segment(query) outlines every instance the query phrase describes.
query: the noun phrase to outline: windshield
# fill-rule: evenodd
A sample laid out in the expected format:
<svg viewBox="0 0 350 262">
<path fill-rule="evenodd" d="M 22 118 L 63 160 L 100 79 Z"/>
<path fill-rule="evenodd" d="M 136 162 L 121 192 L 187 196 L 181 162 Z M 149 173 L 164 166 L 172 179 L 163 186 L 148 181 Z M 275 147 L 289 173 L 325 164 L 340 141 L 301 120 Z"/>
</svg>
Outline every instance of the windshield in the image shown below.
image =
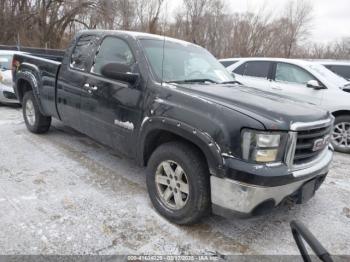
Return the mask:
<svg viewBox="0 0 350 262">
<path fill-rule="evenodd" d="M 0 69 L 3 70 L 7 70 L 11 69 L 11 66 L 12 56 L 8 55 L 0 55 Z"/>
<path fill-rule="evenodd" d="M 146 56 L 156 76 L 160 81 L 169 82 L 187 82 L 206 81 L 218 83 L 234 81 L 234 77 L 226 70 L 224 66 L 219 63 L 219 61 L 206 50 L 193 44 L 180 43 L 169 41 L 155 40 L 140 40 L 146 54 Z M 164 47 L 164 53 L 163 50 L 163 45 Z"/>
<path fill-rule="evenodd" d="M 327 79 L 327 80 L 331 82 L 339 87 L 343 87 L 349 83 L 348 81 L 334 73 L 322 65 L 318 64 L 310 64 L 308 66 L 313 73 L 317 76 L 317 75 Z"/>
</svg>

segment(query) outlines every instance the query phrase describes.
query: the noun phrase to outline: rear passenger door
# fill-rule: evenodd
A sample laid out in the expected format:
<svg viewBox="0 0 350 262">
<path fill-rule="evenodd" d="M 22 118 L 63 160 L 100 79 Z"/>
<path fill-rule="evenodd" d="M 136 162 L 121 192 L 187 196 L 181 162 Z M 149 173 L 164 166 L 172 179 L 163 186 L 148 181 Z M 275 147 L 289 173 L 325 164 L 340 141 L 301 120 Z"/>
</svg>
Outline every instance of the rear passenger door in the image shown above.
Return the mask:
<svg viewBox="0 0 350 262">
<path fill-rule="evenodd" d="M 236 74 L 235 75 L 236 80 L 247 86 L 258 88 L 267 91 L 271 91 L 270 88 L 270 76 L 269 78 L 271 71 L 271 62 L 267 61 L 249 61 L 244 63 L 232 71 Z"/>
<path fill-rule="evenodd" d="M 275 68 L 274 81 L 272 81 L 272 85 L 276 88 L 280 89 L 281 94 L 287 95 L 303 101 L 317 105 L 320 105 L 324 94 L 324 90 L 318 90 L 311 88 L 307 87 L 307 82 L 311 80 L 319 81 L 312 74 L 308 72 L 304 69 L 299 66 L 292 64 L 281 62 L 276 62 Z"/>
<path fill-rule="evenodd" d="M 67 50 L 67 55 L 62 62 L 62 64 L 59 73 L 57 85 L 57 96 L 56 100 L 57 104 L 57 108 L 61 119 L 64 123 L 78 130 L 82 131 L 80 118 L 81 98 L 82 92 L 87 79 L 87 72 L 90 66 L 94 52 L 96 50 L 98 38 L 94 35 L 81 35 L 76 42 L 73 41 L 71 46 Z"/>
<path fill-rule="evenodd" d="M 84 85 L 84 89 L 81 99 L 81 119 L 84 132 L 102 143 L 112 147 L 121 153 L 132 157 L 135 152 L 135 144 L 137 132 L 133 132 L 140 126 L 142 116 L 141 105 L 142 91 L 140 86 L 132 86 L 126 82 L 120 81 L 102 76 L 101 69 L 106 63 L 119 63 L 127 65 L 131 67 L 133 73 L 138 73 L 138 67 L 132 50 L 129 45 L 124 39 L 114 36 L 107 36 L 102 41 L 93 57 L 93 61 Z"/>
</svg>

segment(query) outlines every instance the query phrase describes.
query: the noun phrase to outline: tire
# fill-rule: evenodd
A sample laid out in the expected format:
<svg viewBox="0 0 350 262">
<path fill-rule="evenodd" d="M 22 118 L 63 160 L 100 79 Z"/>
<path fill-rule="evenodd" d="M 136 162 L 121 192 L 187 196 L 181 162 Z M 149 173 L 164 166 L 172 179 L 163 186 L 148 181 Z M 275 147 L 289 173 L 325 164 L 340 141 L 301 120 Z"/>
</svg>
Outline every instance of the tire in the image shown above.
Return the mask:
<svg viewBox="0 0 350 262">
<path fill-rule="evenodd" d="M 343 115 L 335 118 L 334 127 L 332 134 L 332 137 L 331 142 L 335 150 L 335 151 L 343 153 L 350 153 L 350 116 L 348 115 Z"/>
<path fill-rule="evenodd" d="M 194 147 L 188 144 L 180 142 L 170 142 L 160 145 L 153 153 L 148 162 L 146 182 L 150 198 L 157 212 L 167 219 L 171 222 L 181 225 L 187 225 L 196 223 L 202 218 L 210 213 L 210 177 L 207 165 L 200 152 Z M 167 203 L 164 196 L 170 189 L 172 195 Z M 163 184 L 156 182 L 156 177 L 160 177 Z M 169 172 L 168 167 L 172 168 L 173 172 Z M 166 174 L 174 174 L 172 178 Z M 167 173 L 165 172 L 164 165 L 168 171 Z M 182 169 L 182 173 L 178 170 Z"/>
<path fill-rule="evenodd" d="M 38 104 L 34 96 L 33 91 L 30 91 L 26 92 L 23 98 L 22 109 L 23 113 L 23 117 L 27 128 L 30 132 L 38 134 L 44 133 L 48 131 L 50 127 L 51 123 L 51 117 L 44 116 L 40 111 L 38 105 Z"/>
</svg>

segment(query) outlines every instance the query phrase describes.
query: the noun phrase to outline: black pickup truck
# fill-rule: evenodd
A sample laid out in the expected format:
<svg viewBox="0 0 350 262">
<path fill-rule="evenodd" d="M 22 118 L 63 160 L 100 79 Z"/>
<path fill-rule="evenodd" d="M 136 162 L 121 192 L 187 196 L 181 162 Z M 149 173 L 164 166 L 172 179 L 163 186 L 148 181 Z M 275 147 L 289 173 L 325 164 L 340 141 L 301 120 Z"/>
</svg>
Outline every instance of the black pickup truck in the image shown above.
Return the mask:
<svg viewBox="0 0 350 262">
<path fill-rule="evenodd" d="M 27 55 L 15 55 L 13 74 L 15 92 L 23 106 L 23 114 L 26 126 L 33 133 L 48 132 L 53 117 L 106 145 L 110 146 L 125 156 L 136 160 L 139 165 L 147 167 L 147 186 L 151 201 L 159 213 L 174 223 L 183 224 L 193 223 L 211 212 L 224 216 L 237 215 L 247 216 L 256 215 L 271 209 L 288 199 L 303 203 L 312 197 L 327 175 L 333 152 L 328 140 L 334 119 L 328 112 L 250 87 L 243 86 L 235 82 L 233 76 L 206 50 L 196 45 L 175 39 L 135 32 L 90 30 L 79 33 L 68 47 L 61 63 Z"/>
</svg>

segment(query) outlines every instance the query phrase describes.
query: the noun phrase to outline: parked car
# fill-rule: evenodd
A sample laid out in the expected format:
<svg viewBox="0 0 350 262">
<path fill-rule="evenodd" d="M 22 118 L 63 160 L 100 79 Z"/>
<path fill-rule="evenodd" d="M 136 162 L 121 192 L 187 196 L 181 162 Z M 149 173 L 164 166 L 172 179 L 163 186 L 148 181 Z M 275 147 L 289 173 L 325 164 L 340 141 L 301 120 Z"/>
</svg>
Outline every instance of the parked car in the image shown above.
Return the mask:
<svg viewBox="0 0 350 262">
<path fill-rule="evenodd" d="M 240 61 L 226 68 L 235 74 L 235 79 L 245 85 L 254 87 L 278 94 L 292 97 L 296 99 L 311 103 L 319 107 L 330 111 L 335 116 L 335 125 L 332 134 L 332 143 L 337 152 L 350 153 L 350 82 L 339 76 L 317 63 L 301 60 L 273 58 L 242 58 Z"/>
<path fill-rule="evenodd" d="M 15 94 L 13 89 L 12 72 L 12 60 L 15 53 L 19 53 L 20 52 L 12 51 L 6 51 L 0 50 L 0 103 L 9 104 L 18 104 L 19 102 Z"/>
<path fill-rule="evenodd" d="M 126 157 L 135 159 L 139 165 L 148 167 L 146 182 L 151 201 L 158 212 L 172 222 L 179 224 L 192 224 L 211 211 L 217 214 L 228 216 L 233 213 L 244 215 L 255 215 L 272 209 L 286 199 L 293 199 L 297 203 L 303 203 L 313 196 L 326 177 L 332 159 L 333 151 L 329 144 L 329 136 L 332 128 L 333 118 L 327 111 L 311 106 L 305 106 L 284 97 L 236 84 L 232 75 L 206 50 L 196 45 L 175 39 L 135 32 L 90 30 L 79 33 L 73 40 L 66 52 L 61 63 L 26 55 L 15 55 L 16 67 L 14 71 L 15 91 L 22 104 L 25 123 L 29 131 L 36 133 L 48 132 L 53 117 L 106 145 L 110 146 Z"/>
<path fill-rule="evenodd" d="M 347 61 L 338 61 L 334 60 L 330 61 L 325 60 L 323 61 L 319 61 L 319 63 L 320 63 L 333 72 L 349 81 L 350 81 L 350 61 L 346 62 Z"/>
</svg>

